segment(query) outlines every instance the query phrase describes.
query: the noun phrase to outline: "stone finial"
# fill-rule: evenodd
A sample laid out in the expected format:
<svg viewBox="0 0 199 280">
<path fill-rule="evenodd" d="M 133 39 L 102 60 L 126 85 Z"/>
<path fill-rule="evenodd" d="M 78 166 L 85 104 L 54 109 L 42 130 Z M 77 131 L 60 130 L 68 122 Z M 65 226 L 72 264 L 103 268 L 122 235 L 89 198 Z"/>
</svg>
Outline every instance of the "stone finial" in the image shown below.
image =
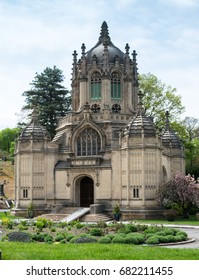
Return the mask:
<svg viewBox="0 0 199 280">
<path fill-rule="evenodd" d="M 82 51 L 82 57 L 86 56 L 85 55 L 85 52 L 86 48 L 85 44 L 83 43 L 81 47 Z"/>
<path fill-rule="evenodd" d="M 129 54 L 129 50 L 130 48 L 128 42 L 125 47 L 127 57 Z"/>
</svg>

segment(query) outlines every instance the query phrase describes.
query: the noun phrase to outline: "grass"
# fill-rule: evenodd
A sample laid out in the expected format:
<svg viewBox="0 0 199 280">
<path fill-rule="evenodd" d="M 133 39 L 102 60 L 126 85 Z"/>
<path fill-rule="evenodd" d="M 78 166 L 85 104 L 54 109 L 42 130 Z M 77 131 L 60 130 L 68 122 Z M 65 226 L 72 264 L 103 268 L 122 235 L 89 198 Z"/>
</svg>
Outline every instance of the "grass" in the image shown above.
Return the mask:
<svg viewBox="0 0 199 280">
<path fill-rule="evenodd" d="M 50 244 L 33 242 L 29 243 L 1 241 L 0 244 L 0 251 L 2 251 L 2 259 L 5 260 L 199 260 L 199 249 L 185 249 L 167 248 L 163 247 L 142 245 L 124 244 L 103 244 L 95 243 L 77 244 L 65 243 L 67 244 L 56 243 Z M 135 220 L 139 224 L 143 223 L 152 224 L 174 224 L 199 225 L 199 222 L 195 216 L 191 216 L 189 220 L 180 219 L 173 222 L 169 222 L 164 220 Z M 9 213 L 0 213 L 0 220 L 6 217 L 10 219 L 17 218 Z M 76 228 L 75 222 L 70 228 L 71 233 L 78 232 L 80 231 Z M 57 231 L 65 230 L 65 228 L 61 229 L 57 229 Z M 29 233 L 30 228 L 28 230 Z"/>
<path fill-rule="evenodd" d="M 164 219 L 150 220 L 137 220 L 134 222 L 139 223 L 156 224 L 161 224 L 165 225 L 163 224 L 178 225 L 184 225 L 199 226 L 199 219 L 198 221 L 195 215 L 190 215 L 189 219 L 185 219 L 180 217 L 175 219 L 174 221 L 168 221 Z"/>
<path fill-rule="evenodd" d="M 116 244 L 48 244 L 44 244 L 13 242 L 0 242 L 0 249 L 2 252 L 2 259 L 5 260 L 199 260 L 199 249 L 184 249 L 164 248 L 156 246 L 139 246 Z"/>
</svg>

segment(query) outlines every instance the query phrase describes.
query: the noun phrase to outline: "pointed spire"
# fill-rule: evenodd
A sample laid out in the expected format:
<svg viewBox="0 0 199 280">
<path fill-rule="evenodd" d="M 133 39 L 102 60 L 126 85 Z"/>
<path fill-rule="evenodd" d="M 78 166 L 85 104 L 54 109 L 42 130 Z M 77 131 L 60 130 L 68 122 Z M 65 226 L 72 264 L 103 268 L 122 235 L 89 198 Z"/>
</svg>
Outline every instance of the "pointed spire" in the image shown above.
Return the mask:
<svg viewBox="0 0 199 280">
<path fill-rule="evenodd" d="M 103 43 L 104 44 L 109 45 L 110 41 L 109 33 L 108 30 L 108 26 L 105 20 L 102 24 L 101 29 L 100 38 L 99 36 L 99 41 Z"/>
</svg>

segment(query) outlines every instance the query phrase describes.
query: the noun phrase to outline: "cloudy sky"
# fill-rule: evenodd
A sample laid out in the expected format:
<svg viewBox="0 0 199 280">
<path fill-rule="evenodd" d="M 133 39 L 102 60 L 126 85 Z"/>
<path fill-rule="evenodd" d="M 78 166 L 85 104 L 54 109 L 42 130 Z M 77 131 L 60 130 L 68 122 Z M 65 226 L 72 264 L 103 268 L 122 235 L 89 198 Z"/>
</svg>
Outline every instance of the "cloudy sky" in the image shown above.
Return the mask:
<svg viewBox="0 0 199 280">
<path fill-rule="evenodd" d="M 72 62 L 72 53 L 76 49 L 80 57 L 82 42 L 88 51 L 98 40 L 102 22 L 106 21 L 109 28 L 109 34 L 113 43 L 125 52 L 125 44 L 129 43 L 131 52 L 135 49 L 137 54 L 139 73 L 144 74 L 149 72 L 155 75 L 163 82 L 177 89 L 177 94 L 182 96 L 182 104 L 186 107 L 186 111 L 181 117 L 187 116 L 199 118 L 199 0 L 193 0 L 86 0 L 8 0 L 0 0 L 0 122 L 0 129 L 16 127 L 20 110 L 25 103 L 21 93 L 30 88 L 30 83 L 34 78 L 36 72 L 40 73 L 47 67 L 56 66 L 62 70 L 65 77 L 64 85 L 70 90 L 70 85 Z"/>
</svg>

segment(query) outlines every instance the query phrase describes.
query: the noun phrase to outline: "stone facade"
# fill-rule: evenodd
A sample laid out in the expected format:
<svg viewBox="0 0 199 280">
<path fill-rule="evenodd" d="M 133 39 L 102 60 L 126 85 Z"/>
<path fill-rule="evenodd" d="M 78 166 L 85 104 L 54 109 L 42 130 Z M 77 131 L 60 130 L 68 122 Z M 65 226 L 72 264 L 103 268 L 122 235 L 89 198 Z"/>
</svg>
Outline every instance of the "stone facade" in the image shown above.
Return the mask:
<svg viewBox="0 0 199 280">
<path fill-rule="evenodd" d="M 73 54 L 72 83 L 72 111 L 59 120 L 54 139 L 50 140 L 48 133 L 45 128 L 40 125 L 35 114 L 30 123 L 21 134 L 17 142 L 15 154 L 15 178 L 16 210 L 23 211 L 31 203 L 43 212 L 51 210 L 55 205 L 88 207 L 92 204 L 102 204 L 107 212 L 116 204 L 120 204 L 122 210 L 128 218 L 133 211 L 139 216 L 157 210 L 157 203 L 155 199 L 155 195 L 160 185 L 167 180 L 177 171 L 184 173 L 184 164 L 183 149 L 178 138 L 169 126 L 168 115 L 165 131 L 161 134 L 157 131 L 151 119 L 145 116 L 142 104 L 142 95 L 139 91 L 136 54 L 134 50 L 131 57 L 129 53 L 130 45 L 126 44 L 124 53 L 111 42 L 106 22 L 103 22 L 99 39 L 96 45 L 87 52 L 84 43 L 81 48 L 82 52 L 79 61 L 75 50 Z"/>
</svg>

